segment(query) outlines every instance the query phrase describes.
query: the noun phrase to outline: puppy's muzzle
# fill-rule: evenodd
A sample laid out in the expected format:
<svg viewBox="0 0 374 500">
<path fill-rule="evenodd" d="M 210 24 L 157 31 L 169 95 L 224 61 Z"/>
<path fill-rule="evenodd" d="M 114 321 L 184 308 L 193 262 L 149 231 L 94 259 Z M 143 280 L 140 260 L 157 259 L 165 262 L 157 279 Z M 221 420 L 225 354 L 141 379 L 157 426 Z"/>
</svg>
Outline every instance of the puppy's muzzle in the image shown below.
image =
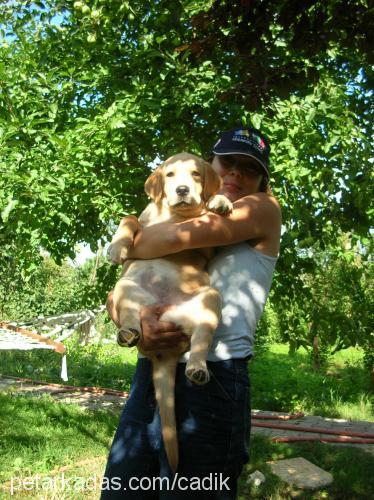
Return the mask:
<svg viewBox="0 0 374 500">
<path fill-rule="evenodd" d="M 177 195 L 183 197 L 189 194 L 190 190 L 190 188 L 189 187 L 185 185 L 181 185 L 176 188 L 176 191 Z"/>
</svg>

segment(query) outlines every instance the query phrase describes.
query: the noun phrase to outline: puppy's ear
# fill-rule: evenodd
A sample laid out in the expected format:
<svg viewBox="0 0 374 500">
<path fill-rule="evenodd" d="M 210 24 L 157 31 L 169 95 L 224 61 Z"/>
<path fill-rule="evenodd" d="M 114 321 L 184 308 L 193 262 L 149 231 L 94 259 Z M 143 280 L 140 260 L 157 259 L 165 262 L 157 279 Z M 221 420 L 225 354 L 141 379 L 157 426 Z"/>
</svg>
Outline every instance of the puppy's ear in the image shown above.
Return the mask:
<svg viewBox="0 0 374 500">
<path fill-rule="evenodd" d="M 205 173 L 204 184 L 203 195 L 204 201 L 208 201 L 220 188 L 222 184 L 221 178 L 214 170 L 209 163 L 205 162 Z"/>
<path fill-rule="evenodd" d="M 149 176 L 145 183 L 144 188 L 147 195 L 158 205 L 162 199 L 164 195 L 163 182 L 163 177 L 162 166 L 160 166 Z"/>
</svg>

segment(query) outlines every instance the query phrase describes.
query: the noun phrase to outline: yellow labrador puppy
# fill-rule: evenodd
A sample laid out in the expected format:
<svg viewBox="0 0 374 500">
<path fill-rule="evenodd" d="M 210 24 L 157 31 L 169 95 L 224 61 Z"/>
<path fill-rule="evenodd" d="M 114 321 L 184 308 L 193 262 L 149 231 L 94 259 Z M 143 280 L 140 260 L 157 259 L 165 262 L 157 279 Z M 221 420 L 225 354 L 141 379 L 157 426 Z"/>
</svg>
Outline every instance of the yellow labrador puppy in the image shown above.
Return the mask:
<svg viewBox="0 0 374 500">
<path fill-rule="evenodd" d="M 145 190 L 152 200 L 137 220 L 133 215 L 123 219 L 108 249 L 108 259 L 114 263 L 124 263 L 122 276 L 115 286 L 113 300 L 120 325 L 118 341 L 121 346 L 137 345 L 139 352 L 152 361 L 155 393 L 159 407 L 164 443 L 170 466 L 174 472 L 178 464 L 178 454 L 174 406 L 175 372 L 180 355 L 190 349 L 185 375 L 196 384 L 204 384 L 210 380 L 206 362 L 207 353 L 220 317 L 221 299 L 218 291 L 210 286 L 209 277 L 205 269 L 208 260 L 212 253 L 212 249 L 188 250 L 161 258 L 146 260 L 125 260 L 138 227 L 144 227 L 164 221 L 177 222 L 201 215 L 208 210 L 223 214 L 232 211 L 232 204 L 226 197 L 216 194 L 222 181 L 209 164 L 197 156 L 183 152 L 168 159 L 150 175 L 145 184 Z M 140 308 L 154 303 L 173 304 L 177 307 L 164 313 L 159 320 L 173 322 L 181 326 L 183 331 L 190 337 L 190 341 L 181 342 L 179 347 L 146 352 L 142 347 L 140 317 Z"/>
</svg>

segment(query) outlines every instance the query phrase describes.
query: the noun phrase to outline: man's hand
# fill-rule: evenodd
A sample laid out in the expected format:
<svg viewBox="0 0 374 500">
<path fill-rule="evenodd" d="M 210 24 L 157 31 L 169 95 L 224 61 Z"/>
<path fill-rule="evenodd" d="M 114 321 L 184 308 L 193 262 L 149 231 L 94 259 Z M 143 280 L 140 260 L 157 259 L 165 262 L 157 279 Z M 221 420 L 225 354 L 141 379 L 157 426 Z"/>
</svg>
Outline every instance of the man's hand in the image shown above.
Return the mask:
<svg viewBox="0 0 374 500">
<path fill-rule="evenodd" d="M 141 344 L 143 349 L 147 351 L 151 351 L 163 348 L 169 348 L 176 347 L 182 341 L 188 340 L 188 336 L 184 334 L 181 328 L 174 323 L 168 322 L 163 322 L 159 321 L 160 316 L 169 309 L 176 306 L 171 305 L 157 305 L 146 306 L 141 309 L 140 316 L 142 332 Z M 119 329 L 120 327 L 119 319 L 113 301 L 113 289 L 108 295 L 106 305 L 107 310 L 110 317 Z"/>
<path fill-rule="evenodd" d="M 185 341 L 189 339 L 189 337 L 183 333 L 182 329 L 174 323 L 158 321 L 160 317 L 164 312 L 176 306 L 170 305 L 156 305 L 146 306 L 141 309 L 140 316 L 142 332 L 142 338 L 141 342 L 142 348 L 146 351 L 153 351 L 159 349 L 176 347 L 181 341 Z"/>
</svg>

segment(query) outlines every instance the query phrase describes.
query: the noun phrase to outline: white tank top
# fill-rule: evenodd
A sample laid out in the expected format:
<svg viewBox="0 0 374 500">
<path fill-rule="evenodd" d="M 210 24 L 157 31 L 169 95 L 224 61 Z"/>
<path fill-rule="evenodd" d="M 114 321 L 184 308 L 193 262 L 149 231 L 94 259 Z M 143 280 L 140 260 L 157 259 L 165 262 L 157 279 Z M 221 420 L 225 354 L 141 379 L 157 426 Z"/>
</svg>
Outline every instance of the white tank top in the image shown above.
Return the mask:
<svg viewBox="0 0 374 500">
<path fill-rule="evenodd" d="M 223 300 L 223 304 L 221 320 L 214 334 L 213 342 L 207 357 L 208 361 L 220 361 L 235 358 L 244 358 L 253 354 L 253 346 L 256 328 L 263 311 L 269 292 L 277 258 L 266 255 L 254 249 L 248 243 L 244 242 L 219 248 L 216 255 L 209 261 L 208 270 L 212 286 L 219 290 Z M 186 362 L 189 356 L 189 352 L 185 352 L 178 361 Z M 139 352 L 137 357 L 143 357 Z"/>
<path fill-rule="evenodd" d="M 273 273 L 277 258 L 266 255 L 254 249 L 247 242 L 221 247 L 216 255 L 208 264 L 208 270 L 210 275 L 211 285 L 220 291 L 223 301 L 222 317 L 214 336 L 212 345 L 208 355 L 208 361 L 218 361 L 233 358 L 242 358 L 252 355 L 256 326 L 262 314 L 271 285 Z"/>
</svg>

